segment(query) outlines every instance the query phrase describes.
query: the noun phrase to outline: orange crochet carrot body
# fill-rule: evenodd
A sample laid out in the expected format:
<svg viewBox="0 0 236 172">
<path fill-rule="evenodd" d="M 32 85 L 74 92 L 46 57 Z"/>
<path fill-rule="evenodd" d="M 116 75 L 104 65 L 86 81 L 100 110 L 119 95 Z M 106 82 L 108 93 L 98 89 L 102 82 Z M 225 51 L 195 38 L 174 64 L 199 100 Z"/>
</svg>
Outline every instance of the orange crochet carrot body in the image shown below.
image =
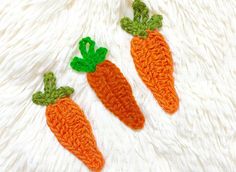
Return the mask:
<svg viewBox="0 0 236 172">
<path fill-rule="evenodd" d="M 143 115 L 138 106 L 132 94 L 132 90 L 130 85 L 121 72 L 113 63 L 105 59 L 107 51 L 105 48 L 100 48 L 95 51 L 94 48 L 95 42 L 88 37 L 80 40 L 80 49 L 83 59 L 76 57 L 72 60 L 71 65 L 73 69 L 80 72 L 83 71 L 89 72 L 87 74 L 87 79 L 90 85 L 93 89 L 98 97 L 102 102 L 106 108 L 112 112 L 123 122 L 128 126 L 133 129 L 139 129 L 143 128 L 145 120 Z M 84 48 L 86 47 L 87 43 L 91 45 L 89 49 L 87 53 Z"/>
<path fill-rule="evenodd" d="M 162 108 L 167 112 L 171 114 L 175 112 L 178 108 L 179 104 L 179 100 L 174 87 L 173 68 L 173 62 L 170 50 L 168 45 L 161 34 L 156 30 L 154 31 L 148 31 L 148 36 L 145 40 L 138 37 L 133 37 L 131 44 L 131 53 L 137 70 L 143 81 L 152 92 L 154 96 Z"/>
<path fill-rule="evenodd" d="M 114 113 L 117 117 L 127 125 L 134 129 L 139 129 L 143 127 L 144 123 L 144 118 L 140 110 L 135 101 L 134 97 L 133 97 L 131 88 L 129 84 L 120 71 L 114 64 L 107 60 L 102 63 L 97 65 L 96 72 L 87 74 L 87 78 L 90 85 L 93 88 L 97 95 L 106 107 L 108 109 Z"/>
<path fill-rule="evenodd" d="M 158 15 L 154 15 L 149 19 L 148 9 L 144 3 L 139 0 L 135 0 L 133 4 L 134 14 L 134 21 L 126 17 L 121 20 L 121 24 L 122 28 L 128 32 L 134 35 L 134 37 L 131 42 L 131 54 L 133 58 L 137 72 L 145 84 L 149 88 L 160 105 L 166 112 L 171 114 L 177 111 L 179 104 L 179 99 L 176 92 L 174 85 L 173 68 L 173 62 L 171 53 L 169 47 L 164 38 L 161 34 L 156 28 L 160 28 L 162 24 L 162 16 Z"/>
<path fill-rule="evenodd" d="M 98 149 L 96 143 L 94 135 L 93 135 L 91 126 L 89 122 L 83 112 L 78 105 L 71 100 L 68 96 L 73 93 L 73 89 L 69 87 L 61 87 L 58 89 L 56 89 L 55 82 L 56 81 L 53 73 L 50 72 L 45 74 L 44 78 L 45 86 L 45 93 L 38 92 L 33 95 L 33 102 L 37 104 L 43 105 L 47 105 L 46 111 L 46 115 L 47 123 L 49 127 L 61 145 L 73 154 L 87 165 L 90 170 L 95 171 L 100 171 L 104 165 L 104 161 L 103 157 L 101 153 Z"/>
</svg>

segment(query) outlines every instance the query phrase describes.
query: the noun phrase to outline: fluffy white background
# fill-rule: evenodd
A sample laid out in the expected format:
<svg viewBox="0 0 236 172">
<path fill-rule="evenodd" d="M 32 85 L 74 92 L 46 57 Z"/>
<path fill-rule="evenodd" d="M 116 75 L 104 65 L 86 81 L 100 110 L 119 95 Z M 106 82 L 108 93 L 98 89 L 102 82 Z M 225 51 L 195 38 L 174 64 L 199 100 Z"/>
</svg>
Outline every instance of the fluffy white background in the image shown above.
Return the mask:
<svg viewBox="0 0 236 172">
<path fill-rule="evenodd" d="M 175 65 L 175 84 L 180 100 L 180 109 L 174 116 L 168 116 L 157 103 L 150 92 L 141 81 L 137 74 L 129 51 L 131 36 L 124 32 L 119 25 L 120 18 L 125 15 L 132 16 L 131 5 L 132 1 L 120 0 L 0 0 L 0 7 L 0 149 L 0 172 L 64 172 L 89 171 L 83 164 L 60 145 L 47 126 L 45 119 L 45 107 L 37 106 L 32 103 L 31 96 L 35 91 L 43 89 L 42 77 L 43 73 L 50 70 L 55 72 L 58 79 L 58 85 L 70 85 L 76 90 L 72 97 L 84 110 L 93 127 L 98 145 L 106 160 L 104 171 L 111 172 L 141 172 L 145 171 L 158 172 L 231 172 L 236 171 L 236 37 L 236 0 L 144 0 L 152 12 L 162 14 L 164 18 L 164 23 L 161 31 L 166 38 L 171 48 Z M 85 75 L 73 72 L 68 65 L 71 58 L 76 53 L 76 47 L 78 40 L 88 35 L 95 39 L 98 45 L 108 47 L 109 51 L 108 59 L 115 63 L 121 70 L 130 82 L 137 101 L 146 117 L 145 128 L 139 132 L 132 131 L 106 110 L 87 83 Z"/>
</svg>

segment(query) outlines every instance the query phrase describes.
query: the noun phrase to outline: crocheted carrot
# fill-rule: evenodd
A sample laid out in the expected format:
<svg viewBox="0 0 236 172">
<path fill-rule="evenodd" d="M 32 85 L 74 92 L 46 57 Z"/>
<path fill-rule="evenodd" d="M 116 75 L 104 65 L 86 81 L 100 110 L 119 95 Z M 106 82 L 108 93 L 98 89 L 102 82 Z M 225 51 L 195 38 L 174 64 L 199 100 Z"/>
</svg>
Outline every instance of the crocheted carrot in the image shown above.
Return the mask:
<svg viewBox="0 0 236 172">
<path fill-rule="evenodd" d="M 173 62 L 171 54 L 169 47 L 164 38 L 161 34 L 157 29 L 161 28 L 162 24 L 162 15 L 154 15 L 149 19 L 149 11 L 145 4 L 139 0 L 134 0 L 132 5 L 134 12 L 134 19 L 132 20 L 127 17 L 121 18 L 121 27 L 127 32 L 134 36 L 131 42 L 131 54 L 132 54 L 136 69 L 145 84 L 149 88 L 160 105 L 165 111 L 171 114 L 175 112 L 178 108 L 179 104 L 179 99 L 176 92 L 174 87 L 173 68 Z"/>
<path fill-rule="evenodd" d="M 136 102 L 132 94 L 131 87 L 119 69 L 111 62 L 105 59 L 107 53 L 107 49 L 100 47 L 95 52 L 95 42 L 88 37 L 82 39 L 79 43 L 79 49 L 83 58 L 74 57 L 70 64 L 73 69 L 79 72 L 87 72 L 87 79 L 90 85 L 107 109 L 114 113 L 120 120 L 133 129 L 139 129 L 143 128 L 145 119 Z M 88 50 L 85 48 L 88 47 Z"/>
<path fill-rule="evenodd" d="M 89 122 L 86 118 L 83 112 L 77 104 L 73 100 L 68 97 L 70 95 L 74 92 L 73 88 L 67 86 L 58 88 L 56 88 L 56 78 L 52 72 L 47 72 L 49 73 L 44 74 L 44 93 L 40 92 L 35 93 L 32 98 L 33 102 L 38 105 L 43 105 L 47 106 L 46 111 L 46 115 L 47 123 L 49 127 L 61 145 L 73 154 L 87 165 L 90 170 L 96 171 L 100 171 L 104 165 L 104 161 L 103 157 L 101 153 L 98 149 L 96 143 L 94 135 L 93 135 L 91 126 Z"/>
</svg>

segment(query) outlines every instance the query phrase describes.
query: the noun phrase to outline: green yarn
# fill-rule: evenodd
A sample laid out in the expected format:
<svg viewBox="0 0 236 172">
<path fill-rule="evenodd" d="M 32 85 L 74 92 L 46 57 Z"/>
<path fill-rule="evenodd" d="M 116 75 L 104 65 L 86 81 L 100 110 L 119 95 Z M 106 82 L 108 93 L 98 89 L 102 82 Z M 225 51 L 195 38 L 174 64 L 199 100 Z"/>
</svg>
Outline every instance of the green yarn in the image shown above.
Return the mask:
<svg viewBox="0 0 236 172">
<path fill-rule="evenodd" d="M 61 87 L 57 89 L 56 86 L 56 78 L 52 72 L 48 72 L 44 74 L 44 93 L 40 91 L 36 92 L 32 97 L 32 101 L 36 104 L 41 105 L 46 105 L 46 106 L 50 104 L 54 104 L 56 101 L 58 99 L 69 96 L 74 92 L 74 89 L 70 87 L 67 86 Z"/>
<path fill-rule="evenodd" d="M 82 57 L 83 58 L 80 58 L 76 56 L 73 58 L 70 64 L 71 68 L 79 72 L 95 72 L 96 70 L 96 65 L 103 62 L 104 61 L 108 50 L 105 48 L 102 47 L 98 48 L 95 52 L 95 42 L 89 37 L 85 37 L 87 38 L 83 38 L 79 43 L 79 49 L 81 53 Z"/>
<path fill-rule="evenodd" d="M 160 15 L 154 14 L 150 19 L 149 16 L 149 10 L 145 4 L 139 0 L 134 0 L 133 4 L 132 5 L 134 12 L 134 16 L 133 20 L 127 17 L 122 18 L 120 22 L 122 29 L 123 29 L 127 32 L 135 36 L 138 36 L 142 38 L 146 38 L 147 36 L 147 30 L 151 30 L 152 31 L 158 28 L 159 30 L 162 26 L 162 21 L 163 17 Z"/>
</svg>

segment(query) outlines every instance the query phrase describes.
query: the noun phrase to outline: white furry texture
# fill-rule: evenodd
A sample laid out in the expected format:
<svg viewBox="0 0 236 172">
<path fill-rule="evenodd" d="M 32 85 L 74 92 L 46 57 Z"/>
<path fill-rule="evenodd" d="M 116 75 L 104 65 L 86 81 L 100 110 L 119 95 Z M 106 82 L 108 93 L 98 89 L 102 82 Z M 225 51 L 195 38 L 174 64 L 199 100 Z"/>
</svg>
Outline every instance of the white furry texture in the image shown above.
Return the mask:
<svg viewBox="0 0 236 172">
<path fill-rule="evenodd" d="M 1 0 L 0 5 L 0 164 L 0 172 L 67 172 L 88 171 L 87 167 L 59 144 L 46 124 L 45 113 L 45 107 L 34 105 L 31 100 L 33 92 L 43 89 L 42 77 L 43 73 L 50 70 L 55 72 L 58 79 L 58 86 L 67 85 L 76 88 L 72 99 L 81 106 L 92 125 L 98 145 L 106 160 L 104 172 L 188 172 L 231 172 L 236 171 L 236 23 L 236 0 L 144 0 L 152 13 L 159 13 L 163 15 L 164 21 L 162 32 L 171 48 L 175 64 L 174 69 L 175 84 L 180 100 L 180 108 L 174 116 L 168 116 L 159 106 L 136 72 L 130 53 L 130 41 L 132 37 L 120 28 L 119 21 L 125 15 L 132 16 L 131 1 L 123 0 Z M 103 106 L 87 83 L 85 74 L 79 74 L 71 70 L 68 64 L 72 57 L 76 52 L 77 43 L 82 37 L 90 35 L 95 40 L 98 46 L 105 46 L 110 50 L 107 58 L 116 64 L 128 79 L 132 87 L 134 95 L 146 118 L 145 128 L 139 132 L 135 132 L 128 128 Z"/>
</svg>

